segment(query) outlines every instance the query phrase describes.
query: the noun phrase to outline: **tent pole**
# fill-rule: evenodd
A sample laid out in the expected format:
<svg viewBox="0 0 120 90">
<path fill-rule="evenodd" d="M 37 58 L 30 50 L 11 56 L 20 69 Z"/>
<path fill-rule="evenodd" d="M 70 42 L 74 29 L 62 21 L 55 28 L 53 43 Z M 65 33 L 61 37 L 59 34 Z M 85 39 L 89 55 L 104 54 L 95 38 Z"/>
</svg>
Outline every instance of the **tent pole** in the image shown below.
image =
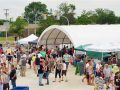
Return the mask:
<svg viewBox="0 0 120 90">
<path fill-rule="evenodd" d="M 29 52 L 29 42 L 28 44 L 28 54 Z"/>
<path fill-rule="evenodd" d="M 103 60 L 103 51 L 102 53 L 102 62 Z"/>
</svg>

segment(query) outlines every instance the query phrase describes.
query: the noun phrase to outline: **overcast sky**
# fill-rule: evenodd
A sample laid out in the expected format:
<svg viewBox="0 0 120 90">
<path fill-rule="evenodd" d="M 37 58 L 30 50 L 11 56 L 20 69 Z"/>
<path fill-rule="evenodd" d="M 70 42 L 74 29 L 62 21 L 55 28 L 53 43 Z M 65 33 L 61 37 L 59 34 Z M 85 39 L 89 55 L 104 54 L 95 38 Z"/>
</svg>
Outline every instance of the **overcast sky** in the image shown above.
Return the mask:
<svg viewBox="0 0 120 90">
<path fill-rule="evenodd" d="M 116 15 L 120 15 L 120 0 L 0 0 L 0 18 L 5 18 L 4 12 L 6 12 L 2 9 L 8 8 L 9 10 L 9 17 L 13 17 L 15 19 L 16 17 L 21 15 L 24 11 L 25 6 L 26 6 L 30 3 L 34 1 L 39 1 L 47 5 L 48 9 L 53 8 L 51 9 L 55 10 L 57 9 L 59 4 L 63 2 L 66 2 L 74 4 L 76 7 L 76 9 L 75 14 L 76 12 L 78 16 L 83 10 L 93 10 L 97 8 L 104 8 L 109 9 L 114 11 Z"/>
</svg>

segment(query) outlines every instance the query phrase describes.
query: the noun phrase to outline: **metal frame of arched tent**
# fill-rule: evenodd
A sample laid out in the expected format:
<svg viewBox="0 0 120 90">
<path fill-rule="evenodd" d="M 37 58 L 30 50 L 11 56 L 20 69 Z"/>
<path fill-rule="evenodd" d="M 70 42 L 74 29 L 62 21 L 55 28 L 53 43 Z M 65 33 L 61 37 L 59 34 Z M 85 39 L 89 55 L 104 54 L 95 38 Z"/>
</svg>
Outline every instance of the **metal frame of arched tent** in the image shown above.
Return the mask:
<svg viewBox="0 0 120 90">
<path fill-rule="evenodd" d="M 70 45 L 71 48 L 73 46 L 73 44 L 67 35 L 62 31 L 60 29 L 57 29 L 58 30 L 58 33 L 56 34 L 55 38 L 50 38 L 51 35 L 52 35 L 53 32 L 56 31 L 56 28 L 53 29 L 50 32 L 48 36 L 46 36 L 46 39 L 42 39 L 42 40 L 45 40 L 45 43 L 44 44 L 40 44 L 40 45 L 45 45 L 48 46 L 48 45 L 53 45 L 54 47 L 55 45 L 57 46 L 58 45 L 62 44 L 62 49 L 64 44 L 66 44 L 66 45 Z M 58 39 L 60 40 L 61 39 L 62 42 L 61 43 L 58 43 L 58 44 L 56 43 Z M 48 44 L 48 40 L 53 40 L 53 43 L 51 44 L 50 43 Z M 65 35 L 61 38 L 59 36 L 61 33 Z M 69 42 L 65 43 L 65 39 L 69 40 Z M 43 38 L 46 34 L 43 35 Z M 38 41 L 40 41 L 38 40 Z M 50 39 L 49 39 L 50 38 Z M 53 39 L 54 39 L 54 40 Z"/>
</svg>

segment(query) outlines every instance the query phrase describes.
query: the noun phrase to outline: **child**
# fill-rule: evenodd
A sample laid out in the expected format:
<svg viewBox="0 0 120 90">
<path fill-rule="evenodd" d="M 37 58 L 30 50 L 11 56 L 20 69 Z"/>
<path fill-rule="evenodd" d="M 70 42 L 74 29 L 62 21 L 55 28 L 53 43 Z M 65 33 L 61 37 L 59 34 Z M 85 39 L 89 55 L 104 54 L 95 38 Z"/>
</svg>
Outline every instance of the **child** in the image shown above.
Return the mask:
<svg viewBox="0 0 120 90">
<path fill-rule="evenodd" d="M 104 81 L 100 74 L 99 73 L 95 79 L 95 86 L 94 90 L 104 90 Z"/>
<path fill-rule="evenodd" d="M 110 80 L 109 84 L 107 88 L 109 90 L 115 90 L 114 79 L 114 74 L 115 73 L 111 72 Z"/>
<path fill-rule="evenodd" d="M 62 80 L 60 81 L 64 81 L 63 75 L 64 77 L 65 75 L 65 80 L 66 78 L 65 82 L 69 81 L 67 79 L 67 75 L 66 77 L 67 73 L 67 70 L 65 61 L 63 59 L 62 66 Z"/>
<path fill-rule="evenodd" d="M 114 80 L 110 80 L 109 89 L 107 90 L 115 90 Z"/>
</svg>

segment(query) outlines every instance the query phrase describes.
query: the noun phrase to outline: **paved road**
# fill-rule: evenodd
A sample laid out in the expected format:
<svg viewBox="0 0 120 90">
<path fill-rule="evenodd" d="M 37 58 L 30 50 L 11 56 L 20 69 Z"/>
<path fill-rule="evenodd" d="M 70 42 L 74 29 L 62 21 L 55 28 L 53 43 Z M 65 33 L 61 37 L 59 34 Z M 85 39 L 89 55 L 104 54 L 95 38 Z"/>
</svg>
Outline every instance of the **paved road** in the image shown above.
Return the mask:
<svg viewBox="0 0 120 90">
<path fill-rule="evenodd" d="M 94 90 L 92 86 L 91 86 L 86 85 L 86 83 L 82 83 L 81 81 L 82 77 L 78 76 L 75 76 L 74 74 L 75 68 L 74 68 L 71 66 L 70 66 L 68 74 L 68 80 L 70 81 L 66 82 L 62 81 L 64 82 L 52 82 L 54 79 L 54 74 L 50 74 L 50 85 L 45 85 L 42 87 L 38 85 L 38 79 L 34 73 L 33 70 L 27 69 L 27 73 L 26 77 L 21 77 L 18 75 L 17 85 L 22 86 L 29 86 L 30 90 Z M 46 80 L 43 80 L 43 83 L 46 83 Z"/>
</svg>

